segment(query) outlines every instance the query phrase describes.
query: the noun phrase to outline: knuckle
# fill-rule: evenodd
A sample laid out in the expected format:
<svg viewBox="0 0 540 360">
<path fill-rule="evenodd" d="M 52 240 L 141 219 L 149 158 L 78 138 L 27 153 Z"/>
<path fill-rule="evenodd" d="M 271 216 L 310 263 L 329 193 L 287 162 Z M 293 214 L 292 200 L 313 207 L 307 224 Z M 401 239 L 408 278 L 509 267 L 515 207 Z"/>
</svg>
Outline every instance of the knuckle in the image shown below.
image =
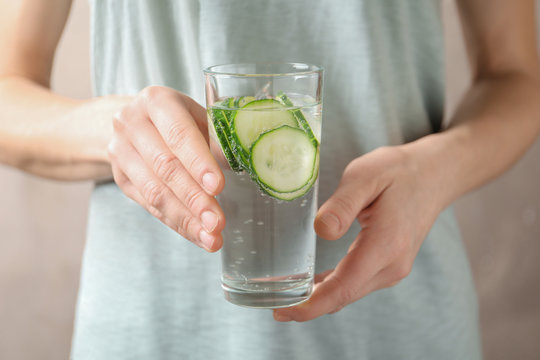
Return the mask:
<svg viewBox="0 0 540 360">
<path fill-rule="evenodd" d="M 362 163 L 362 157 L 358 157 L 348 163 L 343 172 L 344 176 L 345 175 L 356 172 L 356 167 L 357 169 L 358 163 Z"/>
<path fill-rule="evenodd" d="M 373 155 L 376 155 L 382 157 L 389 157 L 395 159 L 401 159 L 404 155 L 405 153 L 397 146 L 382 146 L 373 150 Z"/>
<path fill-rule="evenodd" d="M 118 171 L 113 171 L 113 178 L 115 182 L 122 190 L 128 197 L 132 198 L 131 190 L 129 186 L 128 185 L 130 184 L 129 180 Z"/>
<path fill-rule="evenodd" d="M 345 287 L 341 287 L 340 294 L 340 300 L 339 304 L 338 309 L 341 309 L 354 300 L 354 292 L 351 290 Z"/>
<path fill-rule="evenodd" d="M 387 172 L 392 173 L 400 170 L 404 168 L 410 167 L 414 168 L 416 163 L 413 161 L 406 151 L 405 151 L 399 146 L 385 146 L 378 148 L 372 153 L 378 157 L 387 159 L 393 165 L 386 168 Z"/>
<path fill-rule="evenodd" d="M 114 160 L 116 160 L 119 152 L 119 149 L 120 145 L 118 140 L 114 137 L 113 137 L 111 141 L 109 143 L 107 147 L 107 152 L 109 159 Z"/>
<path fill-rule="evenodd" d="M 181 226 L 177 225 L 171 225 L 170 227 L 185 239 L 197 245 L 196 238 L 188 233 L 188 232 L 181 228 Z"/>
<path fill-rule="evenodd" d="M 178 232 L 180 232 L 184 234 L 189 233 L 190 233 L 189 230 L 191 228 L 195 221 L 195 219 L 192 215 L 188 214 L 183 217 L 180 222 L 180 227 L 178 230 Z"/>
<path fill-rule="evenodd" d="M 154 157 L 153 168 L 156 175 L 166 183 L 170 183 L 175 181 L 178 175 L 178 161 L 176 157 L 171 153 L 161 153 Z"/>
<path fill-rule="evenodd" d="M 124 130 L 125 129 L 125 125 L 124 122 L 125 116 L 122 114 L 117 115 L 119 116 L 114 116 L 112 122 L 114 131 L 120 132 Z"/>
<path fill-rule="evenodd" d="M 194 209 L 195 208 L 197 204 L 202 204 L 205 196 L 204 192 L 199 188 L 193 188 L 189 189 L 186 193 L 184 200 L 185 205 L 190 209 Z M 202 209 L 205 206 L 201 206 Z"/>
<path fill-rule="evenodd" d="M 164 88 L 160 86 L 152 85 L 153 86 L 148 86 L 143 89 L 140 94 L 147 101 L 153 101 L 157 99 L 163 94 Z"/>
<path fill-rule="evenodd" d="M 388 152 L 391 151 L 392 147 L 387 145 L 385 146 L 381 146 L 373 150 L 373 153 L 383 153 L 383 154 Z"/>
<path fill-rule="evenodd" d="M 148 206 L 148 212 L 153 216 L 159 219 L 162 219 L 163 215 L 156 207 L 152 206 Z"/>
<path fill-rule="evenodd" d="M 133 116 L 134 111 L 131 104 L 124 106 L 121 111 L 113 116 L 112 125 L 113 123 L 113 129 L 117 132 L 121 132 L 125 130 L 127 128 L 129 119 Z"/>
<path fill-rule="evenodd" d="M 143 187 L 142 192 L 143 197 L 147 201 L 149 205 L 159 209 L 163 203 L 164 194 L 163 189 L 161 186 L 152 181 L 148 181 Z"/>
<path fill-rule="evenodd" d="M 166 217 L 161 217 L 160 220 L 170 228 L 174 231 L 181 235 L 181 236 L 186 237 L 184 232 L 179 225 L 170 219 Z"/>
<path fill-rule="evenodd" d="M 181 123 L 176 123 L 169 128 L 166 135 L 167 142 L 176 148 L 180 150 L 182 149 L 186 140 L 189 136 L 189 128 L 180 124 Z"/>
<path fill-rule="evenodd" d="M 198 173 L 197 169 L 199 165 L 203 164 L 203 161 L 201 157 L 197 154 L 193 152 L 190 152 L 190 158 L 186 165 L 192 174 L 194 174 Z"/>
<path fill-rule="evenodd" d="M 376 176 L 369 176 L 368 174 L 376 172 L 379 170 L 373 168 L 374 163 L 367 158 L 371 154 L 366 154 L 365 156 L 357 157 L 347 165 L 343 173 L 343 179 L 347 178 L 350 181 L 354 181 L 357 185 L 358 188 L 364 188 L 363 192 L 366 194 L 377 194 L 381 185 L 381 180 Z M 373 153 L 379 151 L 377 148 Z"/>
<path fill-rule="evenodd" d="M 412 265 L 408 262 L 404 261 L 402 261 L 395 266 L 395 272 L 394 274 L 395 280 L 400 281 L 406 278 L 410 273 L 412 269 Z"/>
<path fill-rule="evenodd" d="M 363 182 L 369 181 L 372 177 L 366 175 L 370 166 L 370 162 L 367 159 L 367 155 L 357 157 L 350 162 L 349 162 L 343 171 L 343 178 L 353 179 L 357 181 L 361 180 Z"/>
<path fill-rule="evenodd" d="M 403 150 L 400 146 L 386 146 L 385 148 L 384 146 L 384 151 L 395 158 L 398 164 L 406 161 L 408 160 L 407 152 Z"/>
<path fill-rule="evenodd" d="M 354 212 L 354 206 L 352 198 L 350 197 L 337 196 L 334 200 L 338 210 L 338 216 L 342 216 L 345 214 L 353 214 Z"/>
<path fill-rule="evenodd" d="M 334 276 L 329 280 L 333 282 L 337 292 L 338 303 L 334 311 L 336 312 L 343 308 L 350 303 L 356 299 L 357 291 L 345 285 L 341 279 L 336 276 Z"/>
<path fill-rule="evenodd" d="M 164 101 L 169 101 L 176 92 L 169 88 L 162 86 L 151 85 L 145 88 L 140 93 L 143 100 L 147 105 L 153 105 L 158 106 L 162 105 Z"/>
<path fill-rule="evenodd" d="M 115 176 L 114 178 L 115 182 L 122 191 L 128 197 L 136 202 L 139 202 L 136 194 L 132 184 L 126 177 L 122 176 Z"/>
</svg>

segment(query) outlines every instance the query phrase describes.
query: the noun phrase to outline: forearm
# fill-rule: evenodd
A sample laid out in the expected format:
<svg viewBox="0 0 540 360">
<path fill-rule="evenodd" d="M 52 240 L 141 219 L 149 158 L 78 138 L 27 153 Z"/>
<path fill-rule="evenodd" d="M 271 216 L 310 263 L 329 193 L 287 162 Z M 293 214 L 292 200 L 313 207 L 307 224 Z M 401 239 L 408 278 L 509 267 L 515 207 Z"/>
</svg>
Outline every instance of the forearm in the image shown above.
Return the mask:
<svg viewBox="0 0 540 360">
<path fill-rule="evenodd" d="M 476 81 L 465 95 L 460 106 L 452 118 L 450 127 L 445 131 L 425 137 L 415 142 L 405 145 L 404 149 L 419 160 L 419 175 L 434 182 L 434 199 L 444 208 L 460 196 L 491 180 L 512 166 L 526 151 L 540 133 L 540 84 L 537 79 L 516 73 L 487 77 Z"/>
<path fill-rule="evenodd" d="M 129 97 L 118 97 L 114 96 L 97 98 L 86 100 L 74 100 L 53 93 L 47 89 L 21 77 L 11 77 L 0 79 L 0 162 L 40 176 L 63 180 L 101 179 L 111 177 L 111 172 L 107 157 L 107 145 L 112 134 L 112 115 L 119 110 L 129 101 Z"/>
</svg>

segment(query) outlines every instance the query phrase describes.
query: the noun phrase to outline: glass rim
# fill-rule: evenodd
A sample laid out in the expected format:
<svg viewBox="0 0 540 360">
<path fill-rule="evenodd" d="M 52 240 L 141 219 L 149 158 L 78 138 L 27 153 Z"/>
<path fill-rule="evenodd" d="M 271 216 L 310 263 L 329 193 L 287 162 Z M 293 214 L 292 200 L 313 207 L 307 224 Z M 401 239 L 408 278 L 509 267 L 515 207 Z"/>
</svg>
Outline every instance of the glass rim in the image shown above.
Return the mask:
<svg viewBox="0 0 540 360">
<path fill-rule="evenodd" d="M 308 63 L 290 62 L 256 62 L 254 63 L 226 63 L 209 66 L 203 69 L 203 73 L 206 75 L 219 75 L 241 77 L 277 77 L 307 75 L 319 73 L 323 73 L 324 67 Z M 294 65 L 308 68 L 305 70 L 270 73 L 245 73 L 230 71 L 221 71 L 215 70 L 216 68 L 230 66 L 251 66 L 256 66 L 287 65 L 294 69 Z"/>
</svg>

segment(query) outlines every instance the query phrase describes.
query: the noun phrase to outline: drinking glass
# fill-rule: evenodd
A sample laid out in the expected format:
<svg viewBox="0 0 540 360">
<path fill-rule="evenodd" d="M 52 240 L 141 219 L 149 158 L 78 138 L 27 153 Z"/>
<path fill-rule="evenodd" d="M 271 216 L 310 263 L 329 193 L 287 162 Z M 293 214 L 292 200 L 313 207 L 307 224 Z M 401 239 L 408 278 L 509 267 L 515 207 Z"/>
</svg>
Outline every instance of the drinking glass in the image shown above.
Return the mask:
<svg viewBox="0 0 540 360">
<path fill-rule="evenodd" d="M 295 63 L 254 63 L 217 65 L 204 69 L 210 145 L 211 151 L 225 175 L 225 188 L 217 198 L 225 214 L 226 224 L 223 234 L 222 263 L 222 285 L 226 300 L 238 305 L 257 308 L 276 308 L 296 305 L 308 299 L 313 288 L 316 236 L 313 227 L 317 206 L 319 159 L 321 137 L 323 68 L 314 65 Z"/>
</svg>

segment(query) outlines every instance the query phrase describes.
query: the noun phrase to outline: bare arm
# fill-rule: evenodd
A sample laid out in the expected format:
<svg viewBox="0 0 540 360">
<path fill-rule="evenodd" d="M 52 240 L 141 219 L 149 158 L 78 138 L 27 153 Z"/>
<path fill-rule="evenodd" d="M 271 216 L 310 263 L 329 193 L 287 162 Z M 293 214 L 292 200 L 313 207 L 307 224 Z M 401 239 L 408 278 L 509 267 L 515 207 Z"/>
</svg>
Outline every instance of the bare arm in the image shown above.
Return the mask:
<svg viewBox="0 0 540 360">
<path fill-rule="evenodd" d="M 113 178 L 122 191 L 167 225 L 197 245 L 213 252 L 221 247 L 221 231 L 225 224 L 224 214 L 213 196 L 223 189 L 225 179 L 209 150 L 207 142 L 206 111 L 193 100 L 173 89 L 149 86 L 134 97 L 110 96 L 85 100 L 74 100 L 54 94 L 48 89 L 54 52 L 63 29 L 71 4 L 71 0 L 0 0 L 0 49 L 6 50 L 0 53 L 0 162 L 41 176 L 65 180 Z"/>
<path fill-rule="evenodd" d="M 499 175 L 515 163 L 533 143 L 540 132 L 540 73 L 536 36 L 534 0 L 515 1 L 495 0 L 486 3 L 479 0 L 458 0 L 473 78 L 472 84 L 451 120 L 451 126 L 447 131 L 423 138 L 409 147 L 412 151 L 423 152 L 429 148 L 427 162 L 433 163 L 426 168 L 436 171 L 441 181 L 442 204 L 447 205 L 463 194 L 485 183 Z M 444 164 L 438 166 L 434 162 Z"/>
<path fill-rule="evenodd" d="M 463 22 L 469 56 L 473 71 L 473 82 L 452 119 L 452 126 L 443 132 L 427 136 L 409 144 L 379 149 L 356 159 L 346 168 L 336 192 L 320 208 L 315 223 L 316 232 L 325 239 L 338 240 L 356 219 L 363 227 L 346 255 L 335 268 L 317 275 L 314 293 L 308 301 L 296 307 L 275 310 L 274 315 L 277 321 L 307 321 L 328 313 L 332 313 L 374 291 L 395 285 L 408 276 L 413 267 L 414 260 L 423 241 L 441 210 L 463 194 L 489 181 L 506 170 L 528 149 L 540 132 L 540 76 L 536 44 L 533 0 L 510 1 L 506 0 L 457 0 Z"/>
<path fill-rule="evenodd" d="M 7 50 L 0 55 L 0 162 L 4 163 L 41 176 L 66 180 L 114 178 L 122 191 L 171 228 L 199 246 L 213 252 L 221 247 L 221 234 L 225 220 L 222 211 L 213 196 L 221 191 L 224 185 L 223 175 L 209 150 L 207 142 L 206 111 L 192 99 L 172 89 L 150 86 L 134 97 L 110 96 L 85 100 L 74 100 L 53 93 L 48 89 L 54 52 L 63 29 L 71 4 L 71 0 L 0 0 L 0 48 Z"/>
<path fill-rule="evenodd" d="M 65 180 L 92 179 L 111 177 L 111 170 L 107 158 L 107 145 L 112 135 L 112 115 L 121 109 L 130 99 L 126 97 L 107 97 L 84 100 L 77 100 L 64 97 L 50 91 L 49 85 L 54 53 L 65 24 L 71 4 L 71 0 L 2 0 L 0 4 L 0 84 L 0 162 L 40 176 Z"/>
</svg>

